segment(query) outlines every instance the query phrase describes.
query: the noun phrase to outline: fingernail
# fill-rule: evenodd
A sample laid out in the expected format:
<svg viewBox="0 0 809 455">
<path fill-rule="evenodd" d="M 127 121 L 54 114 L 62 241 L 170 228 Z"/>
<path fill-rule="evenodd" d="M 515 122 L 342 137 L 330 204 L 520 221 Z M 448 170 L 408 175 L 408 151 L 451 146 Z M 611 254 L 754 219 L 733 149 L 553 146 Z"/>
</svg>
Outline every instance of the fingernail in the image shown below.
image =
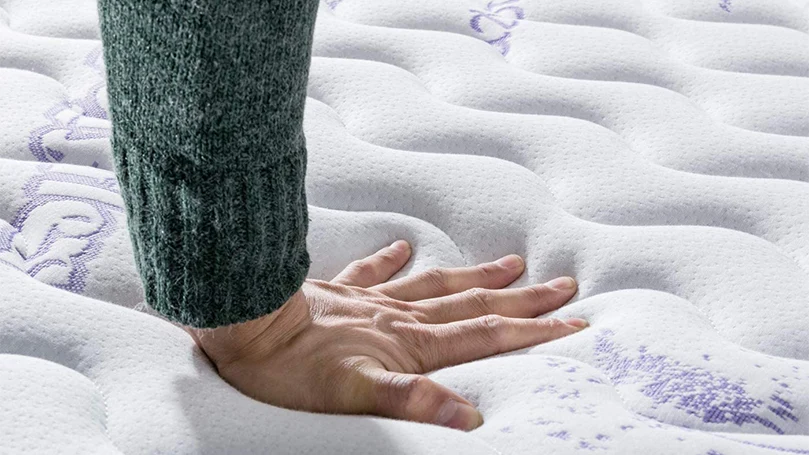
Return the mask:
<svg viewBox="0 0 809 455">
<path fill-rule="evenodd" d="M 437 424 L 447 427 L 466 431 L 474 429 L 482 424 L 482 417 L 476 409 L 463 403 L 451 399 L 446 401 L 440 410 L 436 420 Z"/>
<path fill-rule="evenodd" d="M 578 329 L 583 329 L 589 326 L 589 322 L 583 319 L 579 318 L 571 318 L 564 321 L 566 324 L 574 327 Z"/>
<path fill-rule="evenodd" d="M 398 240 L 394 242 L 389 246 L 395 250 L 402 252 L 406 251 L 410 248 L 409 243 L 403 240 Z"/>
<path fill-rule="evenodd" d="M 518 269 L 522 267 L 524 263 L 521 257 L 515 254 L 511 254 L 500 259 L 496 261 L 496 265 L 497 264 L 510 270 L 514 270 Z"/>
<path fill-rule="evenodd" d="M 559 291 L 572 289 L 576 286 L 576 282 L 573 278 L 569 277 L 559 277 L 547 282 L 546 286 Z"/>
</svg>

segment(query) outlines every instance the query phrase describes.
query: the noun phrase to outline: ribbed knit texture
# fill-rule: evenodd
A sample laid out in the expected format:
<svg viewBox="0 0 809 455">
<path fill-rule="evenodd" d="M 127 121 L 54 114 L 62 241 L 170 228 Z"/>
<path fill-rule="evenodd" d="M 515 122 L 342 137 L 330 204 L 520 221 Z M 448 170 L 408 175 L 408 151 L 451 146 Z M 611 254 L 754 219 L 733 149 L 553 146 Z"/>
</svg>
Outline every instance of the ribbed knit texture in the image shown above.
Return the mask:
<svg viewBox="0 0 809 455">
<path fill-rule="evenodd" d="M 308 222 L 304 185 L 306 153 L 302 122 L 317 0 L 100 0 L 99 9 L 113 130 L 113 152 L 137 266 L 144 285 L 147 304 L 173 321 L 196 327 L 215 327 L 254 319 L 277 309 L 301 286 L 310 263 L 305 244 Z"/>
</svg>

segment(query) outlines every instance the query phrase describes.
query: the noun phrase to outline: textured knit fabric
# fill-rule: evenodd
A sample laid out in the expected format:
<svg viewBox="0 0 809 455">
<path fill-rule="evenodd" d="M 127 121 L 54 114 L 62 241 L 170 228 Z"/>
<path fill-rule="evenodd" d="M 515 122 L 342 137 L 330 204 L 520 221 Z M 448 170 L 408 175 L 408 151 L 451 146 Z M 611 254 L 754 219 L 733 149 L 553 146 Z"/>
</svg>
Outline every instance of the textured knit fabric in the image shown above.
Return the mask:
<svg viewBox="0 0 809 455">
<path fill-rule="evenodd" d="M 99 6 L 113 130 L 113 151 L 137 266 L 145 288 L 146 303 L 173 321 L 196 327 L 213 327 L 254 319 L 277 309 L 302 285 L 310 263 L 305 244 L 308 223 L 304 186 L 306 154 L 302 122 L 317 0 L 101 0 Z"/>
</svg>

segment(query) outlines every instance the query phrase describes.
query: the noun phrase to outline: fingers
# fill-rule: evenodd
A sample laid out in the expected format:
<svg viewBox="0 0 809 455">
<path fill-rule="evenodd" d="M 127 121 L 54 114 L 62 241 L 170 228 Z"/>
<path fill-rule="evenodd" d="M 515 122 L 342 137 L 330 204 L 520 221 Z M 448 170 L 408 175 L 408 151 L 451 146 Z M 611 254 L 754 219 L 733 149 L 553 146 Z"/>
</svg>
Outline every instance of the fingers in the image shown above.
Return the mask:
<svg viewBox="0 0 809 455">
<path fill-rule="evenodd" d="M 463 292 L 445 297 L 419 302 L 419 310 L 424 316 L 422 322 L 435 324 L 452 322 L 467 319 L 477 318 L 490 314 L 494 314 L 512 318 L 532 318 L 556 309 L 560 307 L 571 299 L 576 292 L 576 281 L 569 277 L 561 277 L 544 284 L 518 288 L 494 290 L 479 288 L 473 288 Z"/>
<path fill-rule="evenodd" d="M 501 288 L 511 283 L 521 275 L 524 269 L 524 261 L 517 255 L 508 255 L 495 262 L 487 263 L 472 267 L 452 268 L 438 268 L 375 286 L 373 289 L 394 299 L 406 301 L 415 301 L 444 296 L 461 292 L 471 288 Z"/>
<path fill-rule="evenodd" d="M 385 282 L 405 265 L 410 258 L 411 248 L 405 240 L 398 240 L 391 245 L 380 250 L 368 257 L 353 262 L 336 277 L 331 281 L 334 283 L 365 288 Z"/>
<path fill-rule="evenodd" d="M 581 319 L 569 319 L 565 321 L 552 318 L 530 319 L 507 318 L 502 316 L 490 314 L 479 318 L 460 321 L 447 324 L 412 324 L 401 328 L 400 336 L 404 337 L 412 355 L 417 359 L 425 372 L 543 343 L 570 335 L 587 327 L 588 323 Z"/>
<path fill-rule="evenodd" d="M 375 414 L 386 417 L 410 421 L 435 424 L 451 428 L 469 431 L 483 424 L 482 416 L 471 403 L 449 389 L 436 383 L 425 376 L 389 372 L 380 368 L 365 372 L 372 384 L 376 401 Z"/>
</svg>

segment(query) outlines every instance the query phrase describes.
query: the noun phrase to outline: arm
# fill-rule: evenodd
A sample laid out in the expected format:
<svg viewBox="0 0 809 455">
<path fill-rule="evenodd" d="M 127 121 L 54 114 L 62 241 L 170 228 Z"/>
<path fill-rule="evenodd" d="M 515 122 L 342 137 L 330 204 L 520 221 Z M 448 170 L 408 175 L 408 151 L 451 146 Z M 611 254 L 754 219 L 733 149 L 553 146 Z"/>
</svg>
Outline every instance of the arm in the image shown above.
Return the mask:
<svg viewBox="0 0 809 455">
<path fill-rule="evenodd" d="M 197 327 L 215 327 L 254 319 L 276 310 L 299 289 L 308 271 L 309 259 L 306 249 L 307 211 L 304 189 L 306 153 L 302 121 L 317 0 L 195 0 L 101 0 L 99 7 L 113 129 L 113 152 L 136 259 L 149 305 L 177 323 Z"/>
</svg>

